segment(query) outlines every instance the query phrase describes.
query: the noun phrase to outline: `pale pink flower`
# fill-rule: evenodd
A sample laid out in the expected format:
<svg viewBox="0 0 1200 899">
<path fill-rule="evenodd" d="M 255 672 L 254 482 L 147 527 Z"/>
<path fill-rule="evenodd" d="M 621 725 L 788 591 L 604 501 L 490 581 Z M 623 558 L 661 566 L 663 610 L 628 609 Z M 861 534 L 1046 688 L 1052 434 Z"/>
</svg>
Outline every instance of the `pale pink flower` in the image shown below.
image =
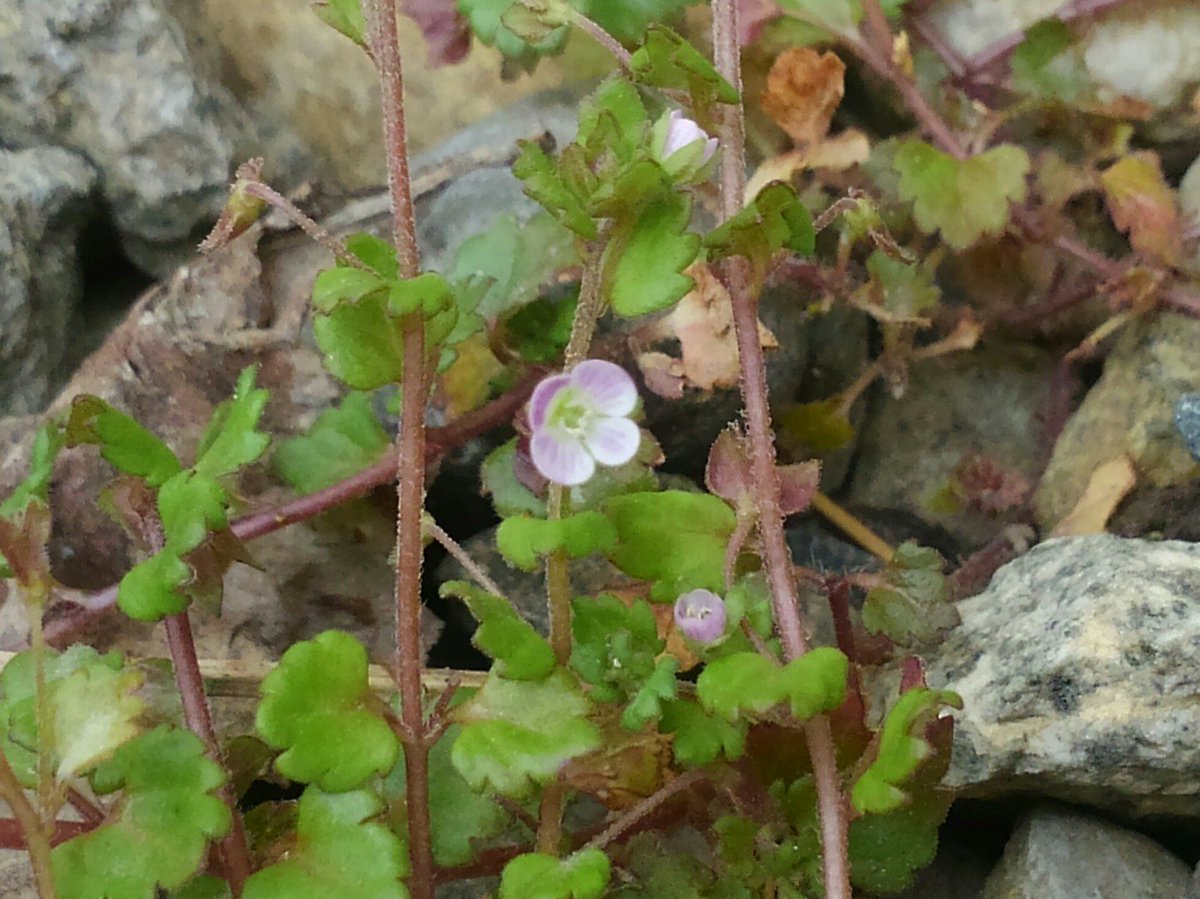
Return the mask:
<svg viewBox="0 0 1200 899">
<path fill-rule="evenodd" d="M 696 589 L 683 594 L 678 598 L 674 607 L 674 619 L 677 627 L 686 638 L 698 644 L 705 645 L 715 642 L 724 635 L 727 615 L 724 601 L 717 595 L 706 589 Z"/>
<path fill-rule="evenodd" d="M 697 164 L 703 166 L 713 158 L 718 146 L 718 139 L 710 136 L 694 121 L 684 116 L 680 110 L 671 110 L 667 116 L 665 127 L 662 132 L 660 158 L 665 161 L 679 151 L 697 142 L 705 142 Z"/>
<path fill-rule="evenodd" d="M 535 466 L 548 480 L 566 486 L 582 484 L 592 477 L 597 463 L 608 466 L 620 465 L 634 458 L 640 442 L 640 428 L 627 417 L 636 407 L 638 395 L 633 379 L 620 367 L 604 360 L 586 360 L 569 372 L 548 377 L 537 385 L 529 402 L 529 421 L 531 428 L 530 455 Z"/>
</svg>

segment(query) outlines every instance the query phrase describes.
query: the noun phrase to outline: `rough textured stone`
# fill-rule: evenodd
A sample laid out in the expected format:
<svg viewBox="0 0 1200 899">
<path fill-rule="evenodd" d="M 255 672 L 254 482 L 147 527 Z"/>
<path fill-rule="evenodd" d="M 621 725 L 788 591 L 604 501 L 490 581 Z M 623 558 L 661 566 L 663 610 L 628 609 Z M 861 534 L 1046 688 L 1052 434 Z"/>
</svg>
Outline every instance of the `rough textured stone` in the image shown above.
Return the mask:
<svg viewBox="0 0 1200 899">
<path fill-rule="evenodd" d="M 64 352 L 70 320 L 82 289 L 76 250 L 77 238 L 91 207 L 88 198 L 95 177 L 91 168 L 82 158 L 64 150 L 45 147 L 20 151 L 0 150 L 0 414 L 16 414 L 40 411 L 49 399 L 55 369 Z"/>
<path fill-rule="evenodd" d="M 1106 360 L 1103 375 L 1068 422 L 1058 440 L 1035 497 L 1035 508 L 1040 524 L 1051 528 L 1076 505 L 1097 465 L 1127 453 L 1137 469 L 1140 489 L 1167 488 L 1187 483 L 1200 470 L 1174 423 L 1174 407 L 1182 393 L 1200 390 L 1200 321 L 1185 316 L 1164 313 L 1130 327 Z"/>
<path fill-rule="evenodd" d="M 1154 542 L 1103 535 L 1049 540 L 999 570 L 986 591 L 957 605 L 963 623 L 927 659 L 930 684 L 961 693 L 965 708 L 957 714 L 954 755 L 947 782 L 973 797 L 1031 793 L 1076 802 L 1130 816 L 1169 815 L 1200 818 L 1200 633 L 1200 544 Z"/>
<path fill-rule="evenodd" d="M 1098 17 L 1084 29 L 1081 44 L 1083 61 L 1103 100 L 1125 96 L 1162 108 L 1186 101 L 1200 81 L 1200 9 L 1190 0 L 1157 0 L 1128 5 Z M 979 52 L 991 43 L 1045 19 L 1069 4 L 1069 0 L 941 0 L 933 9 L 932 18 L 955 49 L 969 55 Z"/>
<path fill-rule="evenodd" d="M 140 265 L 163 274 L 193 251 L 196 234 L 221 208 L 236 155 L 235 140 L 241 126 L 236 105 L 222 89 L 210 85 L 194 65 L 181 31 L 158 0 L 8 0 L 0 9 L 0 130 L 6 142 L 23 147 L 51 143 L 85 154 L 100 172 L 100 187 L 127 250 Z"/>
<path fill-rule="evenodd" d="M 296 175 L 288 166 L 301 166 L 304 175 L 332 186 L 353 190 L 377 186 L 386 182 L 375 71 L 363 51 L 312 15 L 309 0 L 170 0 L 172 7 L 196 29 L 213 36 L 221 51 L 224 83 L 262 126 L 271 176 L 295 183 Z M 461 64 L 436 69 L 427 64 L 424 40 L 411 20 L 402 15 L 399 22 L 408 109 L 417 111 L 408 118 L 411 152 L 420 153 L 496 110 L 527 95 L 563 84 L 580 75 L 577 64 L 568 69 L 558 60 L 546 60 L 533 75 L 501 80 L 499 53 L 478 46 Z M 297 143 L 306 149 L 297 154 Z"/>
<path fill-rule="evenodd" d="M 1158 899 L 1179 899 L 1188 885 L 1189 870 L 1182 861 L 1145 836 L 1087 816 L 1051 807 L 1036 808 L 1021 824 L 1006 847 L 1004 858 L 989 879 L 980 899 Z"/>
<path fill-rule="evenodd" d="M 939 511 L 935 501 L 964 455 L 975 453 L 990 457 L 1001 467 L 1031 479 L 1036 475 L 1041 445 L 1038 411 L 1042 408 L 1054 361 L 1053 357 L 1025 346 L 989 347 L 971 353 L 932 360 L 913 366 L 907 392 L 898 401 L 880 389 L 860 438 L 859 457 L 850 481 L 848 499 L 863 505 L 903 510 L 948 530 L 966 544 L 983 544 L 999 530 L 999 522 L 968 511 Z"/>
</svg>

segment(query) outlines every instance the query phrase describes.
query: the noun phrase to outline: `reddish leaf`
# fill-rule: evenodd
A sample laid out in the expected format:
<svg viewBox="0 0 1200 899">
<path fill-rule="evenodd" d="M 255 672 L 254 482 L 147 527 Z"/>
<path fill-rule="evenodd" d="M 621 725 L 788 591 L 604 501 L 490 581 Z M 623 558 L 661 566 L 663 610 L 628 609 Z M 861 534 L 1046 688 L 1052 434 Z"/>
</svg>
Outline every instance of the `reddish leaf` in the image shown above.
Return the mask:
<svg viewBox="0 0 1200 899">
<path fill-rule="evenodd" d="M 470 32 L 467 20 L 459 11 L 457 0 L 404 0 L 403 11 L 417 24 L 426 40 L 429 52 L 428 60 L 431 67 L 458 63 L 468 54 L 470 47 Z"/>
<path fill-rule="evenodd" d="M 1110 213 L 1117 227 L 1129 235 L 1130 242 L 1137 251 L 1166 265 L 1176 265 L 1182 254 L 1180 219 L 1174 193 L 1164 179 L 1158 156 L 1150 151 L 1128 154 L 1102 173 L 1101 179 Z"/>
</svg>

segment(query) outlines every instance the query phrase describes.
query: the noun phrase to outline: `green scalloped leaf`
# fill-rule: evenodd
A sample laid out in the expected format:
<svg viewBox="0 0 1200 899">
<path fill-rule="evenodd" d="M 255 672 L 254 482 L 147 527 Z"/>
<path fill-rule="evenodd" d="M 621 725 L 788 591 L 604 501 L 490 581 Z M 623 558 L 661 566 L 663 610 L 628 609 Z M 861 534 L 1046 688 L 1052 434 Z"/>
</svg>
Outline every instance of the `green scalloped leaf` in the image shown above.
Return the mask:
<svg viewBox="0 0 1200 899">
<path fill-rule="evenodd" d="M 638 691 L 655 670 L 655 660 L 665 644 L 658 636 L 656 619 L 649 604 L 640 597 L 628 606 L 612 594 L 602 594 L 597 597 L 582 596 L 573 600 L 571 625 L 573 638 L 570 665 L 592 689 L 591 694 L 594 699 L 604 702 L 618 701 Z"/>
<path fill-rule="evenodd" d="M 47 704 L 51 712 L 53 743 L 48 752 L 58 780 L 63 781 L 86 772 L 106 760 L 142 730 L 138 721 L 146 705 L 134 694 L 144 679 L 139 671 L 124 667 L 120 653 L 100 654 L 89 646 L 75 645 L 60 653 L 46 649 L 45 668 Z M 0 746 L 19 780 L 28 787 L 36 786 L 36 755 L 38 732 L 34 694 L 34 662 L 31 650 L 13 656 L 0 674 Z"/>
<path fill-rule="evenodd" d="M 72 447 L 84 444 L 98 445 L 103 458 L 120 471 L 143 478 L 149 487 L 159 487 L 183 468 L 174 452 L 156 436 L 128 415 L 115 409 L 98 397 L 84 394 L 74 398 L 65 427 L 65 446 Z"/>
<path fill-rule="evenodd" d="M 1023 201 L 1027 192 L 1026 177 L 1031 167 L 1026 150 L 1014 145 L 1003 144 L 961 161 L 919 140 L 901 142 L 895 149 L 894 165 L 899 177 L 899 191 L 902 198 L 913 203 L 914 216 L 918 226 L 927 233 L 940 232 L 946 243 L 956 250 L 963 250 L 988 235 L 999 235 L 1008 223 L 1012 204 Z"/>
<path fill-rule="evenodd" d="M 384 811 L 384 804 L 378 796 L 366 791 L 326 793 L 310 785 L 300 799 L 296 843 L 284 860 L 258 871 L 245 884 L 241 899 L 332 899 L 337 896 L 358 899 L 407 899 L 409 893 L 400 880 L 409 873 L 404 841 L 387 827 L 372 820 Z"/>
<path fill-rule="evenodd" d="M 962 708 L 961 696 L 951 691 L 914 688 L 905 692 L 887 715 L 878 737 L 876 758 L 855 783 L 851 795 L 852 805 L 863 814 L 882 814 L 894 811 L 911 798 L 901 787 L 933 752 L 934 748 L 925 737 L 925 728 L 944 707 Z"/>
<path fill-rule="evenodd" d="M 197 461 L 192 468 L 198 477 L 216 479 L 233 473 L 240 468 L 257 460 L 265 451 L 270 442 L 269 434 L 256 430 L 270 393 L 266 389 L 254 388 L 257 366 L 253 365 L 245 368 L 240 374 L 232 398 L 221 403 L 214 411 L 198 447 Z"/>
<path fill-rule="evenodd" d="M 496 536 L 496 548 L 508 562 L 525 571 L 533 571 L 538 568 L 541 558 L 560 550 L 572 558 L 580 558 L 596 552 L 608 552 L 615 544 L 618 535 L 612 523 L 600 512 L 588 511 L 578 513 L 556 520 L 519 516 L 507 518 L 499 525 Z"/>
<path fill-rule="evenodd" d="M 366 296 L 356 303 L 343 302 L 328 313 L 314 316 L 313 327 L 317 345 L 325 355 L 325 363 L 330 372 L 353 389 L 372 390 L 401 380 L 403 372 L 403 341 L 399 322 L 386 312 L 387 296 L 380 291 Z"/>
<path fill-rule="evenodd" d="M 683 194 L 669 194 L 650 205 L 617 232 L 605 253 L 606 287 L 613 310 L 618 314 L 627 317 L 649 314 L 672 306 L 693 288 L 694 280 L 682 272 L 695 261 L 702 241 L 698 235 L 687 230 L 691 217 L 691 200 Z"/>
<path fill-rule="evenodd" d="M 582 195 L 565 180 L 552 158 L 536 143 L 529 141 L 519 141 L 520 154 L 512 166 L 513 175 L 523 182 L 525 193 L 541 205 L 560 223 L 583 238 L 593 241 L 598 235 L 597 225 L 587 210 L 587 197 Z"/>
<path fill-rule="evenodd" d="M 93 777 L 98 792 L 124 791 L 117 818 L 92 831 L 57 846 L 52 851 L 53 872 L 59 899 L 153 899 L 159 886 L 172 889 L 182 886 L 200 867 L 210 842 L 226 833 L 230 823 L 229 809 L 214 793 L 225 781 L 224 771 L 206 755 L 202 742 L 190 732 L 163 726 L 129 741 Z"/>
<path fill-rule="evenodd" d="M 313 639 L 292 645 L 262 683 L 262 700 L 256 716 L 256 729 L 267 743 L 284 751 L 274 763 L 282 775 L 331 791 L 352 790 L 374 774 L 387 773 L 395 764 L 399 748 L 398 741 L 379 710 L 381 703 L 370 693 L 367 654 L 362 645 L 350 635 L 337 631 L 326 631 Z"/>
<path fill-rule="evenodd" d="M 604 892 L 610 877 L 611 865 L 606 855 L 598 849 L 585 849 L 563 858 L 539 853 L 527 853 L 512 859 L 505 867 L 501 877 L 500 899 L 598 899 Z"/>
<path fill-rule="evenodd" d="M 741 757 L 745 750 L 746 722 L 729 722 L 719 717 L 710 715 L 696 702 L 690 698 L 663 702 L 659 728 L 662 732 L 673 735 L 672 748 L 676 762 L 685 767 L 700 767 L 715 761 L 723 752 L 727 759 L 734 760 Z"/>
<path fill-rule="evenodd" d="M 494 792 L 517 799 L 528 798 L 541 786 L 554 779 L 565 762 L 596 748 L 601 743 L 599 730 L 587 717 L 590 705 L 571 677 L 561 670 L 540 682 L 506 680 L 492 674 L 481 689 L 451 713 L 452 718 L 464 726 L 452 749 L 452 762 L 473 790 Z"/>
<path fill-rule="evenodd" d="M 915 541 L 906 541 L 897 548 L 881 573 L 884 583 L 871 589 L 865 598 L 862 610 L 862 622 L 870 633 L 881 633 L 902 646 L 919 646 L 932 644 L 959 622 L 958 610 L 950 601 L 950 585 L 942 571 L 943 559 L 934 549 L 919 546 Z"/>
<path fill-rule="evenodd" d="M 339 406 L 323 411 L 306 434 L 281 441 L 276 447 L 273 456 L 273 465 L 281 476 L 301 494 L 313 493 L 346 479 L 375 463 L 385 455 L 390 446 L 390 439 L 373 411 L 370 394 L 355 392 L 347 395 Z"/>
<path fill-rule="evenodd" d="M 849 662 L 838 650 L 828 647 L 819 647 L 781 667 L 756 652 L 735 653 L 710 662 L 698 678 L 696 689 L 698 698 L 705 709 L 731 722 L 738 722 L 744 714 L 759 715 L 784 702 L 789 703 L 793 718 L 804 720 L 839 707 L 844 702 Z"/>
<path fill-rule="evenodd" d="M 634 78 L 644 84 L 662 89 L 683 91 L 689 96 L 695 109 L 707 115 L 715 102 L 733 104 L 739 101 L 738 91 L 717 72 L 712 63 L 681 36 L 669 28 L 655 24 L 648 29 L 643 45 L 631 55 L 630 70 Z"/>
<path fill-rule="evenodd" d="M 553 650 L 548 642 L 505 599 L 488 593 L 464 581 L 450 581 L 442 584 L 439 590 L 440 597 L 453 596 L 462 600 L 479 624 L 472 638 L 472 644 L 496 661 L 496 675 L 516 680 L 542 680 L 554 669 L 556 662 Z"/>
<path fill-rule="evenodd" d="M 712 495 L 679 491 L 660 491 L 628 494 L 611 498 L 604 505 L 604 511 L 617 530 L 617 543 L 608 558 L 622 571 L 639 579 L 660 582 L 654 598 L 659 601 L 673 601 L 681 592 L 700 587 L 719 592 L 724 586 L 724 553 L 736 522 L 736 515 L 725 502 Z"/>
</svg>

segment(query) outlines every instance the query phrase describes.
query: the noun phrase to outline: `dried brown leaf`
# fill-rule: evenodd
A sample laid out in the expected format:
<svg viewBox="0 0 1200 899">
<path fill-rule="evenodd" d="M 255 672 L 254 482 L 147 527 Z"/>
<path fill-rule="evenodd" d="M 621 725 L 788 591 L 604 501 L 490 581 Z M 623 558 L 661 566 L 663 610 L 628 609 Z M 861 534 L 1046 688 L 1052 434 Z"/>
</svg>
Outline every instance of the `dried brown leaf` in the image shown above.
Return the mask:
<svg viewBox="0 0 1200 899">
<path fill-rule="evenodd" d="M 764 111 L 801 147 L 823 140 L 827 133 L 832 117 L 844 94 L 845 64 L 831 50 L 821 53 L 806 47 L 792 47 L 777 57 L 768 74 L 766 87 L 761 100 Z"/>
<path fill-rule="evenodd" d="M 1103 533 L 1109 520 L 1121 502 L 1136 484 L 1137 477 L 1133 463 L 1128 455 L 1123 454 L 1098 465 L 1093 471 L 1086 488 L 1075 506 L 1055 527 L 1052 536 L 1076 536 Z"/>
<path fill-rule="evenodd" d="M 727 291 L 705 263 L 697 263 L 685 270 L 696 285 L 670 312 L 637 333 L 638 343 L 646 345 L 665 340 L 678 340 L 682 355 L 677 359 L 659 351 L 639 352 L 637 361 L 649 389 L 661 396 L 679 398 L 684 387 L 708 390 L 737 386 L 740 375 L 739 360 L 730 299 Z M 776 348 L 778 344 L 773 334 L 759 322 L 759 339 L 763 348 Z"/>
</svg>

